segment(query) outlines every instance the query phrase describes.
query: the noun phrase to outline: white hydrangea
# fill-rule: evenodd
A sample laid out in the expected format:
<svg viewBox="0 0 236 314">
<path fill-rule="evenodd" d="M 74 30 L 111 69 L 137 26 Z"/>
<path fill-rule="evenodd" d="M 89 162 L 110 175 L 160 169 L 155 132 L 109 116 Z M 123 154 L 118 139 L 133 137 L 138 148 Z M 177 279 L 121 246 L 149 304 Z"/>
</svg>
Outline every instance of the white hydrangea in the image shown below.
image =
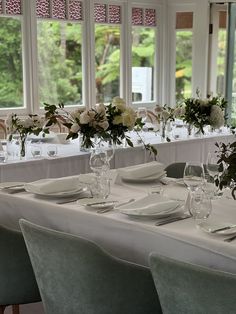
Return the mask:
<svg viewBox="0 0 236 314">
<path fill-rule="evenodd" d="M 213 105 L 211 109 L 211 111 L 209 119 L 210 125 L 214 128 L 219 128 L 224 125 L 225 120 L 224 117 L 224 113 L 222 109 L 218 106 L 217 105 Z"/>
<path fill-rule="evenodd" d="M 24 119 L 20 119 L 18 124 L 22 126 L 23 128 L 27 128 L 34 127 L 34 122 L 33 118 L 29 117 L 28 117 Z"/>
</svg>

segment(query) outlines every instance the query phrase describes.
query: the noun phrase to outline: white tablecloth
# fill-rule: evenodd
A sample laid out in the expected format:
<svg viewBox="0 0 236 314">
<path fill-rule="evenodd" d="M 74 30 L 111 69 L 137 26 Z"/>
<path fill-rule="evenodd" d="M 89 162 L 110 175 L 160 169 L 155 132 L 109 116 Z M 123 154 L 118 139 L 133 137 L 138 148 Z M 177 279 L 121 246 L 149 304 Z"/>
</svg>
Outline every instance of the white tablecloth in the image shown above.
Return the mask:
<svg viewBox="0 0 236 314">
<path fill-rule="evenodd" d="M 32 159 L 30 152 L 30 145 L 28 148 L 28 156 L 26 161 L 10 160 L 6 163 L 0 165 L 0 182 L 13 181 L 25 181 L 27 182 L 43 178 L 67 176 L 82 173 L 90 172 L 89 161 L 90 153 L 80 152 L 78 141 L 73 141 L 68 144 L 56 144 L 58 149 L 58 157 L 54 158 L 48 158 L 46 153 L 47 147 L 52 143 L 47 143 L 41 144 L 43 152 L 43 157 L 38 159 Z M 205 163 L 207 155 L 210 150 L 215 150 L 215 142 L 219 141 L 227 143 L 235 140 L 235 136 L 228 134 L 215 134 L 197 138 L 187 138 L 179 140 L 174 140 L 170 142 L 162 142 L 159 135 L 156 135 L 152 132 L 142 133 L 146 143 L 151 143 L 158 149 L 158 160 L 166 165 L 175 162 L 196 161 Z M 111 168 L 118 168 L 150 161 L 153 157 L 141 146 L 136 145 L 134 148 L 116 148 L 114 157 L 111 161 Z M 134 134 L 131 134 L 132 138 L 136 141 Z"/>
<path fill-rule="evenodd" d="M 17 194 L 8 194 L 0 191 L 1 202 L 0 203 L 0 223 L 12 228 L 19 228 L 18 221 L 21 217 L 36 223 L 51 228 L 79 235 L 87 238 L 93 240 L 113 255 L 118 257 L 144 265 L 148 265 L 148 257 L 150 253 L 154 251 L 166 256 L 236 273 L 236 241 L 229 243 L 223 242 L 224 236 L 208 234 L 196 228 L 193 220 L 189 219 L 157 227 L 154 220 L 131 219 L 127 216 L 116 211 L 112 211 L 104 214 L 99 214 L 94 210 L 90 211 L 75 203 L 60 205 L 56 203 L 58 199 L 41 198 L 25 192 Z M 146 195 L 150 190 L 152 184 L 148 185 L 133 185 L 121 183 L 113 185 L 110 198 L 123 201 L 127 199 L 133 198 L 137 199 Z M 212 202 L 213 206 L 212 219 L 218 221 L 236 223 L 236 202 L 230 199 L 223 198 Z M 185 198 L 186 190 L 183 186 L 173 185 L 168 186 L 164 186 L 165 194 L 173 198 Z M 32 313 L 26 308 L 22 313 Z M 41 310 L 37 311 L 36 306 L 34 313 L 42 313 Z"/>
</svg>

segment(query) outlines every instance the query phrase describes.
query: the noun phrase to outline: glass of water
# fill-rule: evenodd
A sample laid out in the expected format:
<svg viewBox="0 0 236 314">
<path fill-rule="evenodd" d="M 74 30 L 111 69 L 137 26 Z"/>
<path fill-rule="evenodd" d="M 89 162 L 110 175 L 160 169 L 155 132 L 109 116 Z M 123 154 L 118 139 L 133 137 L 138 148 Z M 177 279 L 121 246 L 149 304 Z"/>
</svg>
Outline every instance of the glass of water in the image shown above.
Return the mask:
<svg viewBox="0 0 236 314">
<path fill-rule="evenodd" d="M 56 157 L 57 155 L 57 146 L 55 145 L 51 145 L 47 147 L 47 155 L 50 157 Z"/>
<path fill-rule="evenodd" d="M 34 158 L 40 158 L 42 155 L 42 147 L 39 145 L 32 145 L 31 148 L 31 153 Z"/>
<path fill-rule="evenodd" d="M 211 213 L 212 209 L 212 206 L 211 199 L 208 194 L 204 193 L 205 192 L 200 189 L 192 193 L 190 209 L 190 212 L 192 216 L 196 223 L 197 224 L 198 224 L 203 221 L 204 221 L 208 218 Z"/>
</svg>

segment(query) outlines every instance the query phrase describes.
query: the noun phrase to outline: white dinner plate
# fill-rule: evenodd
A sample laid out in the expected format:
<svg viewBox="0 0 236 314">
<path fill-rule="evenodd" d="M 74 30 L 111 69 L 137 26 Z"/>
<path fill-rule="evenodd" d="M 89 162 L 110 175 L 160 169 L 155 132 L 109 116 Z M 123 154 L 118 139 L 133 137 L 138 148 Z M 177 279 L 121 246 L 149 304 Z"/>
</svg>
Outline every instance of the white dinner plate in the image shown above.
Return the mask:
<svg viewBox="0 0 236 314">
<path fill-rule="evenodd" d="M 236 233 L 236 227 L 232 227 L 234 228 L 219 231 L 213 232 L 214 230 L 225 227 L 233 225 L 232 226 L 235 224 L 227 223 L 210 223 L 206 221 L 199 223 L 198 226 L 201 230 L 207 233 L 214 235 L 230 235 Z"/>
<path fill-rule="evenodd" d="M 131 203 L 126 204 L 117 208 L 117 210 L 121 213 L 129 216 L 135 218 L 161 218 L 172 215 L 178 213 L 183 210 L 180 202 L 167 199 L 159 196 L 160 195 L 152 194 L 154 195 L 150 195 L 138 200 Z"/>
<path fill-rule="evenodd" d="M 159 174 L 161 173 L 156 174 L 152 176 L 140 178 L 129 178 L 121 177 L 123 181 L 133 183 L 146 183 L 153 182 L 159 180 L 160 180 L 164 177 L 166 176 L 166 172 L 162 172 L 164 173 Z"/>
<path fill-rule="evenodd" d="M 74 189 L 66 191 L 63 191 L 51 193 L 47 193 L 32 191 L 29 187 L 28 189 L 26 185 L 25 187 L 25 190 L 28 192 L 32 193 L 39 196 L 47 197 L 51 198 L 49 197 L 63 198 L 72 196 L 77 195 L 83 192 L 84 192 L 84 188 L 81 187 Z"/>
</svg>

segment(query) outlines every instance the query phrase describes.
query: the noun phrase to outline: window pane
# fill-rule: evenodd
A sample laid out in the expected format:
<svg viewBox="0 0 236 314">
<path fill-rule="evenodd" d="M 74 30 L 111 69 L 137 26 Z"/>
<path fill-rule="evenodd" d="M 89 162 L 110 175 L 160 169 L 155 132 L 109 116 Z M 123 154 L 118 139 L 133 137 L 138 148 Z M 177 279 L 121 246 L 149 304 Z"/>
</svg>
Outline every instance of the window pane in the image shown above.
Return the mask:
<svg viewBox="0 0 236 314">
<path fill-rule="evenodd" d="M 23 107 L 23 83 L 22 60 L 22 48 L 21 23 L 19 19 L 17 18 L 0 17 L 0 61 L 1 59 L 0 66 L 0 108 L 13 107 Z"/>
<path fill-rule="evenodd" d="M 96 78 L 96 101 L 99 102 L 109 103 L 112 99 L 114 97 L 120 94 L 120 84 L 119 80 L 120 76 L 120 26 L 107 25 L 103 24 L 95 24 L 95 56 Z"/>
<path fill-rule="evenodd" d="M 176 18 L 176 103 L 180 102 L 186 97 L 191 97 L 192 93 L 192 56 L 193 34 L 192 28 L 193 20 L 193 16 L 192 12 L 178 12 Z"/>
<path fill-rule="evenodd" d="M 39 96 L 40 104 L 42 107 L 44 102 L 49 103 L 57 103 L 62 102 L 66 105 L 80 105 L 82 102 L 82 77 L 81 54 L 81 25 L 78 23 L 66 23 L 66 22 L 38 20 L 37 27 L 38 34 L 37 38 L 38 42 L 38 60 L 39 82 Z"/>
<path fill-rule="evenodd" d="M 217 94 L 219 94 L 223 95 L 224 94 L 224 90 L 225 70 L 225 61 L 226 49 L 227 41 L 226 20 L 226 12 L 221 11 L 220 13 L 219 11 L 219 22 L 218 41 L 217 62 L 217 75 L 216 90 Z"/>
<path fill-rule="evenodd" d="M 153 94 L 153 85 L 154 75 L 153 77 L 154 69 L 154 61 L 155 33 L 155 29 L 146 27 L 137 27 L 133 26 L 132 33 L 132 101 L 137 102 L 149 102 L 154 99 Z"/>
</svg>

